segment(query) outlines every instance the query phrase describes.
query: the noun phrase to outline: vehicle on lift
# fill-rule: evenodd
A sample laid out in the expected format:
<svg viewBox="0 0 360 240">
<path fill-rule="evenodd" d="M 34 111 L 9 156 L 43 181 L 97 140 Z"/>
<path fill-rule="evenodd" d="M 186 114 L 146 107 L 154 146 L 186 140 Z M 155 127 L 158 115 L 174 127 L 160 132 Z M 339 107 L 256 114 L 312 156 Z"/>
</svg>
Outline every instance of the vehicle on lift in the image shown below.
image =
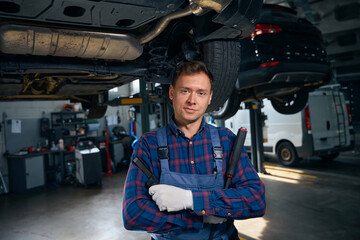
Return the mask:
<svg viewBox="0 0 360 240">
<path fill-rule="evenodd" d="M 264 153 L 268 155 L 275 156 L 282 165 L 289 166 L 294 166 L 303 158 L 318 156 L 324 160 L 330 161 L 337 157 L 340 152 L 354 148 L 354 130 L 351 122 L 350 107 L 346 103 L 344 95 L 340 90 L 339 85 L 322 86 L 309 94 L 309 100 L 307 105 L 304 109 L 297 113 L 288 115 L 280 114 L 274 109 L 269 100 L 265 99 L 263 102 L 264 107 L 260 110 L 266 115 L 265 126 L 263 127 Z M 249 110 L 240 110 L 235 116 L 225 121 L 225 125 L 234 131 L 241 125 L 250 129 Z M 251 149 L 251 137 L 247 137 L 245 144 L 246 149 Z"/>
<path fill-rule="evenodd" d="M 128 83 L 139 78 L 144 78 L 150 82 L 171 83 L 171 74 L 176 65 L 184 61 L 193 60 L 203 60 L 213 73 L 215 81 L 214 86 L 218 91 L 214 94 L 212 103 L 207 111 L 213 111 L 225 102 L 234 86 L 240 62 L 240 49 L 238 39 L 246 37 L 252 32 L 261 9 L 262 0 L 146 0 L 106 0 L 100 1 L 86 0 L 82 1 L 72 0 L 33 0 L 15 1 L 5 0 L 0 2 L 0 100 L 47 99 L 69 99 L 73 101 L 82 102 L 83 108 L 88 109 L 88 118 L 97 118 L 103 116 L 107 107 L 109 89 Z"/>
<path fill-rule="evenodd" d="M 270 5 L 264 4 L 259 20 L 253 33 L 247 38 L 240 40 L 241 48 L 241 58 L 240 69 L 235 88 L 226 103 L 211 114 L 215 119 L 226 119 L 234 115 L 237 111 L 241 102 L 250 102 L 256 100 L 269 99 L 274 108 L 280 113 L 285 114 L 292 114 L 298 112 L 303 109 L 307 102 L 309 92 L 322 85 L 329 83 L 331 76 L 331 70 L 327 58 L 325 47 L 321 33 L 315 26 L 305 19 L 298 17 L 296 12 L 292 9 L 276 5 Z"/>
</svg>

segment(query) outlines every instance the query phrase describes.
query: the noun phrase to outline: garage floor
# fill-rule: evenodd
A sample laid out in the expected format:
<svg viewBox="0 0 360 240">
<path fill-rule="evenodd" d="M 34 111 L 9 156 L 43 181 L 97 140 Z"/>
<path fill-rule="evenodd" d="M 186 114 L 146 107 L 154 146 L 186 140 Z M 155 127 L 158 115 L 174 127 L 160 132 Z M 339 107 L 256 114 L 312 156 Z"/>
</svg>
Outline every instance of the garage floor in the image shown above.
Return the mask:
<svg viewBox="0 0 360 240">
<path fill-rule="evenodd" d="M 307 168 L 297 169 L 282 168 L 273 162 L 266 162 L 266 171 L 270 174 L 260 174 L 266 186 L 267 211 L 264 217 L 235 222 L 242 239 L 267 239 L 271 240 L 288 239 L 296 240 L 301 239 L 313 240 L 332 239 L 359 239 L 360 233 L 360 178 L 358 174 L 360 169 L 359 156 L 349 153 L 322 169 L 311 169 Z M 111 177 L 104 177 L 102 189 L 92 188 L 86 189 L 69 186 L 48 189 L 27 194 L 10 194 L 0 196 L 0 239 L 13 240 L 77 239 L 98 240 L 150 240 L 149 236 L 145 233 L 127 231 L 122 227 L 121 207 L 123 183 L 127 172 L 123 171 Z M 331 171 L 333 163 L 338 168 L 344 165 L 348 166 L 348 172 L 352 168 L 353 174 Z M 302 164 L 311 166 L 311 159 Z"/>
</svg>

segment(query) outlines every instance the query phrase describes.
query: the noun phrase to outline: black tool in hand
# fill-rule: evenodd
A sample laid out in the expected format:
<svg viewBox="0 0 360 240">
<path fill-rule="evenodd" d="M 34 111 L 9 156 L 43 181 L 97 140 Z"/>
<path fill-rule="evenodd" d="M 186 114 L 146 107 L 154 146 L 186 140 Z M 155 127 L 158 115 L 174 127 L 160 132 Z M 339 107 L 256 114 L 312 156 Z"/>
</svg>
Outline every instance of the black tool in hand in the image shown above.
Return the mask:
<svg viewBox="0 0 360 240">
<path fill-rule="evenodd" d="M 146 187 L 149 188 L 154 185 L 159 184 L 159 181 L 155 175 L 151 172 L 150 171 L 138 158 L 135 158 L 133 161 L 133 162 L 148 178 L 148 180 L 146 184 Z"/>
<path fill-rule="evenodd" d="M 242 149 L 243 149 L 247 131 L 245 128 L 240 128 L 237 133 L 237 134 L 232 150 L 232 154 L 230 159 L 230 163 L 227 169 L 226 174 L 226 180 L 224 189 L 228 189 L 230 185 L 232 179 L 237 165 L 241 155 Z M 211 228 L 211 232 L 209 238 L 209 240 L 213 239 L 217 224 L 213 224 Z"/>
<path fill-rule="evenodd" d="M 244 146 L 245 138 L 246 138 L 247 130 L 244 128 L 240 128 L 238 131 L 233 147 L 232 151 L 232 155 L 230 160 L 230 164 L 228 168 L 227 167 L 226 178 L 225 189 L 228 189 L 231 182 L 232 178 L 234 174 L 235 169 L 240 158 L 242 150 Z"/>
</svg>

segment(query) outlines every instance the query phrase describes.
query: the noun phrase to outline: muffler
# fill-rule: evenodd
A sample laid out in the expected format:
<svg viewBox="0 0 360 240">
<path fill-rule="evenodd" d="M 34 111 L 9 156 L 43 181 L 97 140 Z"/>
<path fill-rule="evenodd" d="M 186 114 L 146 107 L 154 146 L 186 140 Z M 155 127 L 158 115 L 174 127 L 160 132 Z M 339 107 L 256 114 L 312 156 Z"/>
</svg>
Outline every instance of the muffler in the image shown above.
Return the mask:
<svg viewBox="0 0 360 240">
<path fill-rule="evenodd" d="M 142 54 L 143 46 L 139 44 L 136 38 L 130 35 L 124 34 L 118 34 L 95 32 L 81 31 L 41 27 L 10 24 L 0 26 L 0 51 L 7 54 L 25 54 L 45 56 L 48 55 L 62 57 L 74 57 L 96 59 L 100 59 L 119 60 L 123 61 L 136 59 Z"/>
</svg>

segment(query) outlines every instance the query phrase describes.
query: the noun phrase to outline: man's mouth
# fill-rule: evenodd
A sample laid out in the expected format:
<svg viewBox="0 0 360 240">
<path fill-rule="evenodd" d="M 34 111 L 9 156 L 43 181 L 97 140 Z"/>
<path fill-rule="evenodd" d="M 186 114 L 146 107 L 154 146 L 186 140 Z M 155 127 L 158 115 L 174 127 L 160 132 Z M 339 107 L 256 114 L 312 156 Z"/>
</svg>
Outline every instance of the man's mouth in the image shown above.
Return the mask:
<svg viewBox="0 0 360 240">
<path fill-rule="evenodd" d="M 184 108 L 185 111 L 189 113 L 193 113 L 197 111 L 196 110 L 191 108 Z"/>
</svg>

